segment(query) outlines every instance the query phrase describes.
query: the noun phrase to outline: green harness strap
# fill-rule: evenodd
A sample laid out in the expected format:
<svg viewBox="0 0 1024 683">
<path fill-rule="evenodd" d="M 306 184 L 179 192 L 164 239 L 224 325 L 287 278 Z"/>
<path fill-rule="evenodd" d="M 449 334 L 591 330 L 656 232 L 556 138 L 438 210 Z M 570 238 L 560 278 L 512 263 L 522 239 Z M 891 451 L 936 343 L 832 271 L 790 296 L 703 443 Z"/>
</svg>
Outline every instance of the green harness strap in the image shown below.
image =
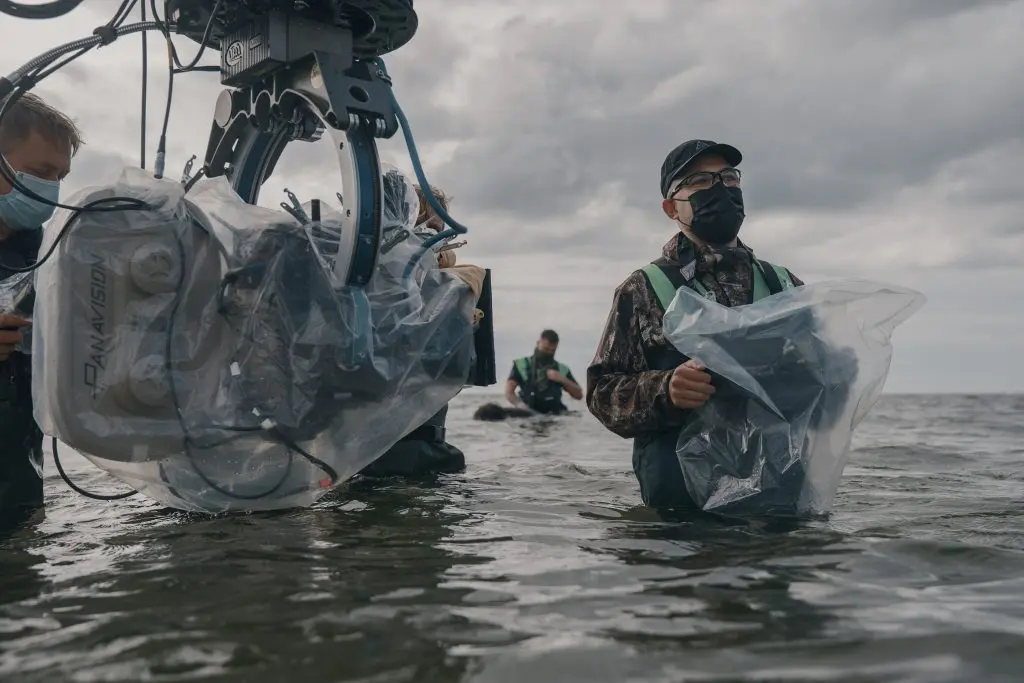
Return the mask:
<svg viewBox="0 0 1024 683">
<path fill-rule="evenodd" d="M 514 361 L 515 368 L 524 381 L 529 382 L 531 378 L 529 377 L 528 370 L 528 358 L 525 357 L 519 358 Z"/>
<path fill-rule="evenodd" d="M 534 378 L 529 374 L 529 365 L 530 357 L 522 357 L 514 360 L 514 365 L 520 376 L 527 382 L 533 382 Z M 569 367 L 563 363 L 555 361 L 559 372 L 563 376 L 568 377 L 569 371 Z"/>
<path fill-rule="evenodd" d="M 651 284 L 663 309 L 667 309 L 674 298 L 677 290 L 660 266 L 650 263 L 641 269 Z M 770 291 L 759 261 L 757 266 L 754 270 L 754 283 L 753 300 L 757 301 L 771 295 Z M 784 289 L 790 289 L 794 286 L 787 270 L 779 266 L 768 264 L 776 273 Z M 713 295 L 695 278 L 692 283 L 694 289 L 704 297 L 714 300 Z"/>
</svg>

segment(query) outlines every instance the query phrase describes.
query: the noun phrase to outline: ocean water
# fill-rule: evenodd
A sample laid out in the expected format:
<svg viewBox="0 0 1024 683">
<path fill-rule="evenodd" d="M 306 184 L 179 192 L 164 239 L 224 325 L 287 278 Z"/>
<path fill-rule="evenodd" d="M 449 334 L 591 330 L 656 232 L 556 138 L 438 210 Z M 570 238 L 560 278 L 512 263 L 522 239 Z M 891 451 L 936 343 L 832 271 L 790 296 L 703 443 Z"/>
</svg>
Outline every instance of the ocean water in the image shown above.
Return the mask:
<svg viewBox="0 0 1024 683">
<path fill-rule="evenodd" d="M 1024 396 L 886 396 L 862 426 L 830 519 L 797 525 L 663 521 L 641 505 L 631 470 L 629 443 L 606 432 L 588 415 L 494 424 L 472 422 L 471 412 L 485 397 L 457 398 L 450 413 L 450 439 L 467 452 L 468 471 L 428 484 L 346 485 L 307 511 L 211 518 L 169 512 L 143 499 L 106 503 L 83 499 L 69 490 L 48 462 L 47 514 L 0 538 L 0 682 L 178 681 L 311 682 L 685 681 L 992 682 L 1024 679 Z M 81 459 L 65 457 L 69 472 L 81 485 L 113 491 L 106 476 Z"/>
</svg>

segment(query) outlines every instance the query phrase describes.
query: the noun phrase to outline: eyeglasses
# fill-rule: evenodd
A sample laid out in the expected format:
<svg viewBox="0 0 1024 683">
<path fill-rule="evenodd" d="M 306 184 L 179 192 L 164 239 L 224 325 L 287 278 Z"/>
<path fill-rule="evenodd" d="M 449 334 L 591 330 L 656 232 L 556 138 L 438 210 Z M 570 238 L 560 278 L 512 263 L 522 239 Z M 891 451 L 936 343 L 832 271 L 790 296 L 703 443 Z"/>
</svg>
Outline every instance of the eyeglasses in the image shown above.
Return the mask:
<svg viewBox="0 0 1024 683">
<path fill-rule="evenodd" d="M 727 168 L 717 172 L 705 171 L 694 173 L 682 179 L 677 186 L 673 194 L 683 189 L 692 190 L 697 190 L 708 189 L 717 181 L 728 187 L 736 187 L 740 186 L 741 180 L 741 172 L 735 168 Z"/>
</svg>

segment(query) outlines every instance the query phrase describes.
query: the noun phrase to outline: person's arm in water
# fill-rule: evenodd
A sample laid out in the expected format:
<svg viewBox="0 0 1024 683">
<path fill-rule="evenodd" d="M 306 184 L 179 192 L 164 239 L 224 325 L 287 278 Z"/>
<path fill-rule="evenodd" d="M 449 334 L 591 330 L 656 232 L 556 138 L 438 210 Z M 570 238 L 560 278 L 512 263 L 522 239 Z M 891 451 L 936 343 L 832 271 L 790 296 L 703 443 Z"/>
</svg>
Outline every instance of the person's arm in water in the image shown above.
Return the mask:
<svg viewBox="0 0 1024 683">
<path fill-rule="evenodd" d="M 556 370 L 550 369 L 546 373 L 549 380 L 559 383 L 572 398 L 580 401 L 583 397 L 583 391 L 572 375 L 571 371 L 567 371 L 567 375 L 563 375 Z"/>
<path fill-rule="evenodd" d="M 646 432 L 654 432 L 683 425 L 691 414 L 691 410 L 703 404 L 714 390 L 710 383 L 710 376 L 691 361 L 669 370 L 649 370 L 642 347 L 638 313 L 649 307 L 661 311 L 641 272 L 633 275 L 616 290 L 608 319 L 595 357 L 587 372 L 587 404 L 590 411 L 607 429 L 625 438 L 631 438 Z"/>
<path fill-rule="evenodd" d="M 513 365 L 505 386 L 505 398 L 511 405 L 517 408 L 529 410 L 529 407 L 520 399 L 516 393 L 517 389 L 524 380 L 519 375 L 517 368 Z"/>
</svg>

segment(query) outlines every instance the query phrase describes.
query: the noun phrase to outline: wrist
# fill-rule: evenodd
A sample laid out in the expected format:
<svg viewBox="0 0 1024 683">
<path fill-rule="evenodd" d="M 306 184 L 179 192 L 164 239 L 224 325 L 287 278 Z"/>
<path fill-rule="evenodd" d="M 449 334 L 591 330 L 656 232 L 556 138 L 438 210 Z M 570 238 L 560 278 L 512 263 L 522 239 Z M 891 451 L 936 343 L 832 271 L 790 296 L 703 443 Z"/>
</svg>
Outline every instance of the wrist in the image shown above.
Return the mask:
<svg viewBox="0 0 1024 683">
<path fill-rule="evenodd" d="M 685 416 L 688 410 L 679 407 L 672 401 L 670 387 L 674 371 L 666 371 L 666 375 L 662 384 L 660 396 L 663 400 L 663 403 L 666 415 L 671 419 L 679 419 Z"/>
</svg>

